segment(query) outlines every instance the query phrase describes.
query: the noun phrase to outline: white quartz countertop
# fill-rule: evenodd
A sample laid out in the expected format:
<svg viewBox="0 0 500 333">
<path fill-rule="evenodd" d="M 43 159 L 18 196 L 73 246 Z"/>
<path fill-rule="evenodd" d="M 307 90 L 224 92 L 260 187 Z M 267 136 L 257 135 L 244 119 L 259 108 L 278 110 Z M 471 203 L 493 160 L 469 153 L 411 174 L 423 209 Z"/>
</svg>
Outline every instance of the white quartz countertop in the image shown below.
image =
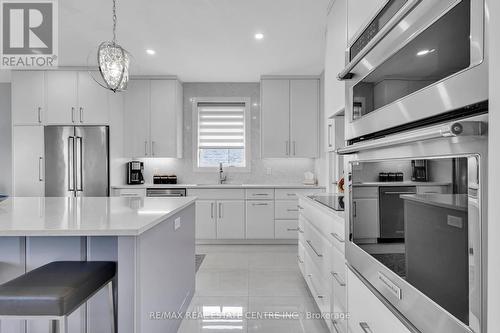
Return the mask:
<svg viewBox="0 0 500 333">
<path fill-rule="evenodd" d="M 165 220 L 195 202 L 196 197 L 168 198 L 155 198 L 81 197 L 77 198 L 49 197 L 13 197 L 0 203 L 0 236 L 137 236 Z"/>
<path fill-rule="evenodd" d="M 343 219 L 345 218 L 345 211 L 337 211 L 311 198 L 308 195 L 298 194 L 299 200 L 304 200 L 310 203 L 319 209 L 330 214 L 336 215 L 337 216 Z M 326 194 L 321 194 L 324 195 Z"/>
<path fill-rule="evenodd" d="M 147 184 L 131 185 L 115 185 L 110 188 L 117 189 L 134 189 L 157 188 L 173 188 L 210 189 L 232 189 L 236 188 L 240 189 L 251 188 L 267 188 L 290 189 L 324 189 L 324 186 L 311 185 L 297 184 L 229 184 L 163 184 L 157 184 L 145 183 Z"/>
<path fill-rule="evenodd" d="M 421 203 L 434 206 L 450 209 L 456 210 L 467 211 L 468 207 L 468 196 L 465 194 L 422 194 L 418 195 L 402 195 L 401 197 L 402 199 Z"/>
<path fill-rule="evenodd" d="M 448 182 L 420 182 L 408 181 L 404 181 L 402 182 L 369 182 L 357 183 L 353 183 L 353 186 L 358 187 L 367 187 L 388 186 L 447 186 L 451 184 Z"/>
</svg>

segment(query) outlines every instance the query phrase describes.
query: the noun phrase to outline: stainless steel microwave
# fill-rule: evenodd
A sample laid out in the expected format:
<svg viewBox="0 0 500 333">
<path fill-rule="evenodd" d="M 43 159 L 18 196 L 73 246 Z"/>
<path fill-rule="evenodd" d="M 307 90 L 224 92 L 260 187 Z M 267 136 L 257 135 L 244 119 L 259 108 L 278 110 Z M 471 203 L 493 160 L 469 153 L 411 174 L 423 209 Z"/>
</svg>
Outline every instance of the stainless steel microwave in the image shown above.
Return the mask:
<svg viewBox="0 0 500 333">
<path fill-rule="evenodd" d="M 430 333 L 440 332 L 467 333 L 486 332 L 486 285 L 484 265 L 486 255 L 488 138 L 487 134 L 488 114 L 455 120 L 355 144 L 338 151 L 344 155 L 347 176 L 347 188 L 345 196 L 346 224 L 346 258 L 348 264 L 389 308 L 405 323 L 411 332 Z M 426 162 L 426 180 L 412 181 L 412 161 Z M 404 174 L 403 180 L 396 182 L 378 182 L 378 174 L 390 170 L 396 170 Z"/>
<path fill-rule="evenodd" d="M 484 0 L 387 0 L 385 4 L 379 11 L 351 41 L 346 52 L 348 65 L 339 75 L 340 79 L 346 80 L 346 140 L 355 140 L 370 134 L 394 129 L 467 107 L 471 108 L 474 104 L 488 99 L 488 73 L 487 48 L 485 36 L 488 25 Z"/>
</svg>

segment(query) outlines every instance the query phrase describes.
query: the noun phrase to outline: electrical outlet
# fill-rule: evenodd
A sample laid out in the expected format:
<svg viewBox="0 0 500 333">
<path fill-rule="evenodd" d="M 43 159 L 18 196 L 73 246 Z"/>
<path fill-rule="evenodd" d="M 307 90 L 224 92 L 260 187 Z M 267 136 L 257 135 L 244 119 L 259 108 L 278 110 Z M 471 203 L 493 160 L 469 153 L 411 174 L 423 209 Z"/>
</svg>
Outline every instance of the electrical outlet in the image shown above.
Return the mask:
<svg viewBox="0 0 500 333">
<path fill-rule="evenodd" d="M 174 222 L 174 230 L 178 230 L 181 226 L 181 221 L 180 217 L 179 217 L 175 219 Z"/>
</svg>

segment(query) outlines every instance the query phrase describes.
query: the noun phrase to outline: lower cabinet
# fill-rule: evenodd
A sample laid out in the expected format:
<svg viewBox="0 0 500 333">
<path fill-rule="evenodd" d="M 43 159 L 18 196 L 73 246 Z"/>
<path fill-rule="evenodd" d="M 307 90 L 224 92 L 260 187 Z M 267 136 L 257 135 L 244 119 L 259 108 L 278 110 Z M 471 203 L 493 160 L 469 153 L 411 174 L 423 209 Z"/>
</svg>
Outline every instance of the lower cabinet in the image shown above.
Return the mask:
<svg viewBox="0 0 500 333">
<path fill-rule="evenodd" d="M 246 239 L 274 239 L 275 226 L 274 215 L 274 201 L 270 200 L 246 200 Z"/>
<path fill-rule="evenodd" d="M 40 126 L 14 126 L 13 131 L 13 190 L 14 196 L 28 197 L 29 196 L 44 196 L 45 191 L 44 172 L 44 127 Z"/>
<path fill-rule="evenodd" d="M 347 269 L 347 276 L 348 286 L 347 290 L 348 304 L 348 312 L 350 316 L 348 320 L 349 333 L 364 333 L 371 332 L 376 333 L 380 332 L 403 333 L 411 333 L 406 327 L 365 285 L 350 269 Z"/>
<path fill-rule="evenodd" d="M 198 200 L 196 203 L 196 238 L 209 240 L 222 239 L 245 239 L 245 206 L 243 200 Z"/>
<path fill-rule="evenodd" d="M 275 220 L 275 229 L 274 234 L 276 239 L 298 239 L 298 220 Z"/>
</svg>

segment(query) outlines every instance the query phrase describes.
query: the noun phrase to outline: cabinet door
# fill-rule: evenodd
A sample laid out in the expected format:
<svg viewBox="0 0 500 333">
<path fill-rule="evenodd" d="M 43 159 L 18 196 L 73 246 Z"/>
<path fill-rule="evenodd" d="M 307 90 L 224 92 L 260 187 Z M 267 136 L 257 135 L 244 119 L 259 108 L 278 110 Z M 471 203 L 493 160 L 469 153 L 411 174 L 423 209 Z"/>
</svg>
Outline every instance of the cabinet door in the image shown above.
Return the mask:
<svg viewBox="0 0 500 333">
<path fill-rule="evenodd" d="M 290 83 L 290 102 L 291 149 L 290 152 L 292 157 L 309 158 L 314 158 L 318 157 L 319 137 L 319 80 L 314 79 L 310 80 L 292 80 Z"/>
<path fill-rule="evenodd" d="M 47 95 L 47 115 L 46 122 L 50 124 L 77 124 L 79 117 L 78 113 L 77 88 L 77 73 L 73 71 L 46 71 Z"/>
<path fill-rule="evenodd" d="M 178 107 L 177 95 L 178 82 L 174 80 L 151 80 L 151 95 L 150 99 L 151 105 L 151 154 L 155 157 L 170 157 L 175 158 L 179 157 L 177 146 L 178 138 L 177 134 L 179 130 L 177 118 L 182 116 L 182 111 Z"/>
<path fill-rule="evenodd" d="M 124 112 L 124 151 L 126 157 L 150 157 L 150 139 L 149 135 L 150 131 L 149 113 L 150 107 L 150 80 L 131 80 L 125 93 Z"/>
<path fill-rule="evenodd" d="M 44 196 L 44 128 L 40 126 L 14 126 L 13 131 L 13 166 L 14 174 L 13 191 L 15 196 Z"/>
<path fill-rule="evenodd" d="M 78 109 L 77 122 L 83 124 L 107 124 L 109 120 L 108 91 L 95 82 L 90 73 L 86 72 L 78 72 Z M 100 75 L 99 73 L 95 73 L 95 75 Z"/>
<path fill-rule="evenodd" d="M 195 234 L 197 239 L 216 239 L 216 201 L 196 200 L 196 230 Z"/>
<path fill-rule="evenodd" d="M 373 0 L 369 1 L 363 0 L 347 0 L 347 12 L 348 40 L 352 42 L 351 40 L 368 22 L 370 20 L 374 17 L 376 13 L 386 2 L 386 0 Z"/>
<path fill-rule="evenodd" d="M 367 198 L 365 199 L 357 199 L 353 200 L 354 226 L 354 237 L 358 239 L 371 239 L 380 237 L 379 222 L 379 218 L 378 199 Z"/>
<path fill-rule="evenodd" d="M 217 201 L 217 239 L 245 239 L 245 204 L 242 200 L 240 201 Z"/>
<path fill-rule="evenodd" d="M 261 114 L 262 120 L 262 138 L 261 143 L 262 157 L 267 158 L 277 158 L 288 157 L 290 152 L 290 80 L 262 80 L 261 86 L 262 98 Z"/>
<path fill-rule="evenodd" d="M 350 316 L 348 320 L 349 332 L 354 333 L 379 332 L 406 333 L 410 332 L 394 315 L 363 283 L 350 269 L 347 269 L 347 280 L 348 278 L 347 291 L 348 307 L 347 312 Z"/>
<path fill-rule="evenodd" d="M 246 239 L 274 239 L 274 205 L 273 201 L 261 200 L 248 200 L 246 203 Z"/>
<path fill-rule="evenodd" d="M 12 71 L 12 116 L 13 124 L 41 124 L 44 119 L 44 96 L 45 76 L 43 71 Z"/>
</svg>

